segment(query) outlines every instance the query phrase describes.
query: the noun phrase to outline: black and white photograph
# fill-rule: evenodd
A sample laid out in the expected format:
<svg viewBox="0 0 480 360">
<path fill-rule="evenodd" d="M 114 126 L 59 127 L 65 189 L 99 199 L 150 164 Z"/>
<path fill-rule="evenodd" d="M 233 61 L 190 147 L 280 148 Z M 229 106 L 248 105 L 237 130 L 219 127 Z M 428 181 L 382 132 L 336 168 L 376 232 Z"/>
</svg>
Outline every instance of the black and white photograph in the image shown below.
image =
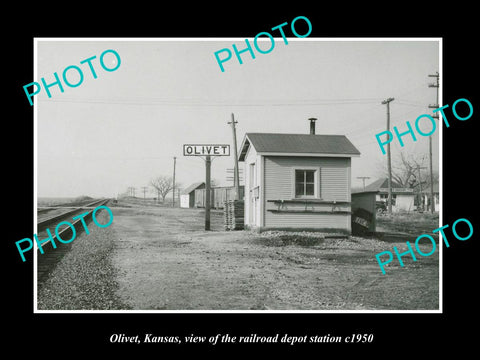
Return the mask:
<svg viewBox="0 0 480 360">
<path fill-rule="evenodd" d="M 56 8 L 51 4 L 30 4 L 19 11 L 6 11 L 3 64 L 5 76 L 3 163 L 6 189 L 3 252 L 6 271 L 4 293 L 5 351 L 35 349 L 37 356 L 131 356 L 135 358 L 246 353 L 250 356 L 337 356 L 383 356 L 395 353 L 431 357 L 461 348 L 460 356 L 473 348 L 478 244 L 478 226 L 475 161 L 478 108 L 474 12 L 467 5 L 387 4 L 300 4 L 299 10 L 285 4 L 260 11 L 260 4 L 182 5 L 179 11 L 161 4 L 118 4 L 110 3 Z"/>
</svg>

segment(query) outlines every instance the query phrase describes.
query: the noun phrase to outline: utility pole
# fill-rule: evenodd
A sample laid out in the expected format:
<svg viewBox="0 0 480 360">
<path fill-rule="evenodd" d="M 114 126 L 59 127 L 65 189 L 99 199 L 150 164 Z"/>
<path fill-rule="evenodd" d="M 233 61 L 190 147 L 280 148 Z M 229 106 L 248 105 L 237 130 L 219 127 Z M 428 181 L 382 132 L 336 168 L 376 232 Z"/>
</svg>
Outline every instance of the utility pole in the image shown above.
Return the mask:
<svg viewBox="0 0 480 360">
<path fill-rule="evenodd" d="M 422 187 L 421 176 L 420 169 L 426 169 L 426 167 L 419 167 L 421 166 L 417 164 L 417 167 L 419 179 L 419 187 L 421 202 L 422 206 L 422 210 L 424 210 L 424 206 L 423 195 Z"/>
<path fill-rule="evenodd" d="M 173 200 L 172 207 L 175 207 L 175 179 L 176 163 L 176 157 L 173 157 L 174 161 L 173 174 L 173 187 L 172 191 L 173 195 L 172 198 Z"/>
<path fill-rule="evenodd" d="M 206 186 L 205 197 L 206 195 L 205 204 L 205 230 L 210 230 L 210 206 L 211 206 L 210 202 L 211 198 L 210 196 L 211 186 L 210 181 L 211 183 L 211 156 L 207 154 L 206 159 Z"/>
<path fill-rule="evenodd" d="M 388 213 L 392 215 L 392 179 L 391 166 L 391 162 L 390 141 L 387 145 L 387 156 L 388 178 Z M 391 132 L 390 131 L 390 108 L 389 106 L 390 102 L 394 100 L 394 98 L 389 98 L 383 101 L 382 100 L 382 104 L 387 105 L 386 109 L 387 113 L 387 131 Z"/>
<path fill-rule="evenodd" d="M 433 177 L 432 154 L 432 138 L 433 137 L 429 136 L 429 155 L 430 177 L 430 210 L 433 214 L 435 210 L 435 204 L 433 190 Z M 429 104 L 429 108 L 439 108 L 439 74 L 437 71 L 436 74 L 429 74 L 428 77 L 436 77 L 436 83 L 429 84 L 428 87 L 433 88 L 437 88 L 436 95 L 436 104 L 430 105 Z M 433 118 L 439 119 L 438 113 L 433 114 Z"/>
<path fill-rule="evenodd" d="M 371 177 L 357 177 L 357 179 L 362 179 L 363 181 L 363 189 L 365 192 L 365 179 L 369 179 Z"/>
<path fill-rule="evenodd" d="M 237 148 L 236 129 L 235 124 L 239 123 L 234 119 L 234 115 L 232 112 L 231 117 L 232 115 L 232 121 L 227 124 L 231 124 L 233 136 L 234 158 L 234 180 L 235 196 L 235 200 L 239 200 L 239 174 L 238 159 Z"/>
<path fill-rule="evenodd" d="M 144 202 L 146 200 L 145 196 L 147 187 L 145 186 L 143 186 L 142 189 L 143 189 L 144 197 Z"/>
<path fill-rule="evenodd" d="M 234 182 L 234 168 L 227 168 L 226 171 L 226 180 Z M 243 179 L 243 169 L 241 168 L 239 168 L 239 186 Z"/>
</svg>

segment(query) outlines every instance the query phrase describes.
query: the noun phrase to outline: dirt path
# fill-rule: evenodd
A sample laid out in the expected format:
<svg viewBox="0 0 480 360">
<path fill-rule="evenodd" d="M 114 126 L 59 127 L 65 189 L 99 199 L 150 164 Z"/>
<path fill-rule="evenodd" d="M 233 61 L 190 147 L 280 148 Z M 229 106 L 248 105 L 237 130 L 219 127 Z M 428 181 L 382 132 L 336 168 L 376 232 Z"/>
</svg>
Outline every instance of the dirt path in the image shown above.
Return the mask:
<svg viewBox="0 0 480 360">
<path fill-rule="evenodd" d="M 433 256 L 420 258 L 415 262 L 408 258 L 404 259 L 406 266 L 401 268 L 397 261 L 387 268 L 387 275 L 382 275 L 375 257 L 376 253 L 396 246 L 401 250 L 406 243 L 386 243 L 375 240 L 358 238 L 342 239 L 326 239 L 307 246 L 286 245 L 275 236 L 262 236 L 244 231 L 228 232 L 222 231 L 222 216 L 219 212 L 212 215 L 212 232 L 203 231 L 203 213 L 196 209 L 175 209 L 133 206 L 129 208 L 112 207 L 115 219 L 112 228 L 117 236 L 112 262 L 119 271 L 118 278 L 120 299 L 136 310 L 266 310 L 286 310 L 429 309 L 438 309 L 438 250 Z"/>
</svg>

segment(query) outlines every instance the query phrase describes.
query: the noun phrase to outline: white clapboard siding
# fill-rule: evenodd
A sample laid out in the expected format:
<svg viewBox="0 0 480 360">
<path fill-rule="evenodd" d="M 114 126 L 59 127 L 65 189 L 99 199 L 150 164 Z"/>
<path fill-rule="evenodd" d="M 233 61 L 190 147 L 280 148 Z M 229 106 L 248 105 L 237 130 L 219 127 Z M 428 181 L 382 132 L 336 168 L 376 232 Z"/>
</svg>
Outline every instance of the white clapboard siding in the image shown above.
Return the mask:
<svg viewBox="0 0 480 360">
<path fill-rule="evenodd" d="M 329 229 L 350 230 L 351 226 L 351 216 L 347 214 L 326 214 L 304 213 L 274 213 L 268 211 L 267 210 L 265 228 L 283 228 L 314 229 L 314 228 L 321 229 Z"/>
<path fill-rule="evenodd" d="M 320 186 L 321 198 L 325 200 L 345 201 L 349 201 L 349 181 L 348 177 L 349 175 L 348 168 L 332 167 L 322 167 L 320 171 Z"/>
<path fill-rule="evenodd" d="M 265 196 L 266 200 L 293 199 L 294 180 L 292 174 L 294 168 L 299 168 L 303 167 L 320 169 L 320 190 L 321 198 L 326 200 L 349 201 L 350 197 L 349 180 L 349 176 L 350 158 L 344 158 L 285 157 L 266 157 L 265 162 Z"/>
<path fill-rule="evenodd" d="M 292 200 L 294 196 L 294 184 L 293 169 L 302 167 L 319 169 L 319 188 L 317 192 L 320 199 L 328 201 L 350 201 L 349 175 L 350 177 L 350 158 L 296 157 L 273 157 L 267 156 L 265 160 L 265 200 Z M 290 212 L 280 213 L 267 210 L 276 207 L 268 204 L 265 211 L 265 227 L 302 228 L 327 228 L 350 229 L 350 214 L 291 213 Z M 342 206 L 343 210 L 350 210 L 349 204 L 346 209 Z"/>
</svg>

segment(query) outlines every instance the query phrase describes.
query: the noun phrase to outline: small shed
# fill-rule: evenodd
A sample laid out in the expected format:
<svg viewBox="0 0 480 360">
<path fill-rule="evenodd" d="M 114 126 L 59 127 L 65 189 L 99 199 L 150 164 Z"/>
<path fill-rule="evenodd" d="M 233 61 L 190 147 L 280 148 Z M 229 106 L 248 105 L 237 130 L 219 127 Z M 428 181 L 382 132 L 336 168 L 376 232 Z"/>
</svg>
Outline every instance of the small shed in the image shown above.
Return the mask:
<svg viewBox="0 0 480 360">
<path fill-rule="evenodd" d="M 309 134 L 247 133 L 244 138 L 240 150 L 239 161 L 244 162 L 245 186 L 245 227 L 259 231 L 274 229 L 324 231 L 351 234 L 351 157 L 358 157 L 360 153 L 345 135 L 315 135 L 314 126 Z"/>
<path fill-rule="evenodd" d="M 195 205 L 195 190 L 198 189 L 204 189 L 205 187 L 205 183 L 203 182 L 198 182 L 191 185 L 182 191 L 180 197 L 180 207 L 183 208 L 193 208 Z"/>
<path fill-rule="evenodd" d="M 194 194 L 194 206 L 197 208 L 204 208 L 206 205 L 206 188 L 205 187 L 201 188 L 195 189 Z M 211 207 L 213 207 L 214 199 L 214 193 L 213 189 L 211 189 L 210 194 L 210 203 Z"/>
</svg>

